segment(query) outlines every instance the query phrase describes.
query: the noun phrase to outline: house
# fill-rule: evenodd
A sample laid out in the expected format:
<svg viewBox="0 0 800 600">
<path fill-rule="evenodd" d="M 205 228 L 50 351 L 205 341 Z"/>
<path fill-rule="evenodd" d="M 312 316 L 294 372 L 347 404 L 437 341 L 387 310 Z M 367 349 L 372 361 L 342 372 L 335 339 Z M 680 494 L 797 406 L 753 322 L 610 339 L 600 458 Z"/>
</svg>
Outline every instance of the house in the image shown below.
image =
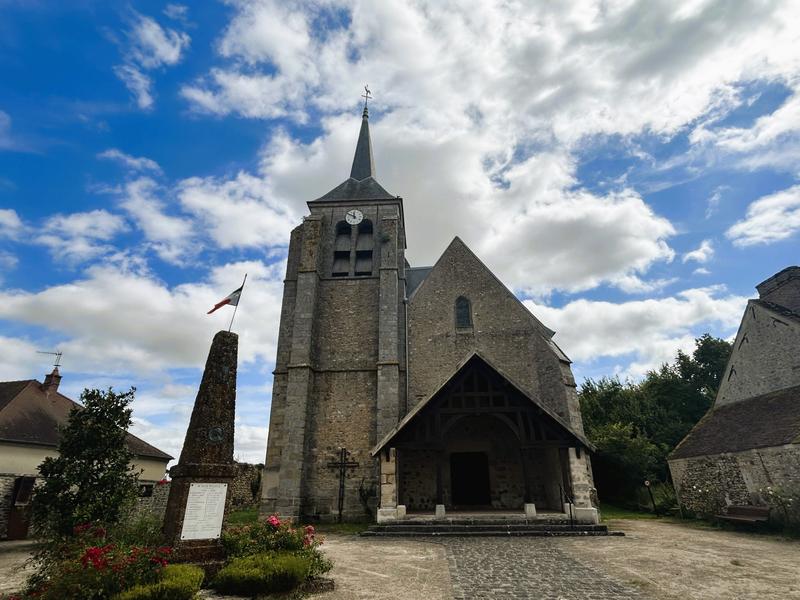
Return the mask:
<svg viewBox="0 0 800 600">
<path fill-rule="evenodd" d="M 678 445 L 668 458 L 670 471 L 681 503 L 690 509 L 701 513 L 728 505 L 766 504 L 766 489 L 800 490 L 800 266 L 790 266 L 756 286 L 760 297 L 748 301 L 714 404 L 711 409 Z"/>
<path fill-rule="evenodd" d="M 57 367 L 45 377 L 43 384 L 36 380 L 0 382 L 0 539 L 18 539 L 26 537 L 28 529 L 28 506 L 38 472 L 38 467 L 45 458 L 56 455 L 59 438 L 59 427 L 65 425 L 72 407 L 81 406 L 58 391 L 61 376 Z M 128 433 L 127 443 L 134 456 L 133 468 L 143 471 L 140 477 L 141 488 L 140 493 L 144 496 L 151 494 L 155 483 L 163 479 L 167 465 L 172 457 L 135 436 Z"/>
</svg>

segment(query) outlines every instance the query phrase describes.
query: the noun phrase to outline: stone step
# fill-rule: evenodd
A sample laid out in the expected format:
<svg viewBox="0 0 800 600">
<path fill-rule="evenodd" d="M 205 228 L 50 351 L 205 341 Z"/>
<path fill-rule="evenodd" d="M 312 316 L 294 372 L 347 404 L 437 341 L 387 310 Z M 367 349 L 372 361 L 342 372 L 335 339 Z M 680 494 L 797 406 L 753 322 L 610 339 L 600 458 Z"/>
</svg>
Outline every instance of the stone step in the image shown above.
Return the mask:
<svg viewBox="0 0 800 600">
<path fill-rule="evenodd" d="M 623 532 L 616 531 L 588 530 L 576 528 L 572 530 L 529 530 L 513 531 L 497 529 L 493 530 L 471 531 L 467 530 L 418 532 L 410 531 L 374 531 L 370 530 L 364 531 L 360 535 L 366 537 L 519 537 L 523 536 L 538 537 L 558 537 L 577 536 L 588 537 L 611 536 L 624 536 Z"/>
<path fill-rule="evenodd" d="M 445 523 L 388 523 L 379 525 L 374 525 L 369 528 L 370 531 L 405 532 L 417 532 L 422 533 L 442 531 L 454 532 L 463 531 L 506 531 L 510 532 L 529 531 L 572 531 L 577 530 L 602 532 L 608 530 L 606 525 L 577 525 L 571 526 L 567 524 L 505 524 L 501 525 L 483 524 L 475 524 L 461 525 Z"/>
</svg>

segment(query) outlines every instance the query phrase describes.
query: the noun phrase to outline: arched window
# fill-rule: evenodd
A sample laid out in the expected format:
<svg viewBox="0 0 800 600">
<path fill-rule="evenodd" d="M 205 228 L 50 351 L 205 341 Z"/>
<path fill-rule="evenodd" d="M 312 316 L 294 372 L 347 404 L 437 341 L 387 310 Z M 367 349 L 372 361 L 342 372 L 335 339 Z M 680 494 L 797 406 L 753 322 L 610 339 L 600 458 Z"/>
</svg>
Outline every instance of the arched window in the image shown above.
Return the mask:
<svg viewBox="0 0 800 600">
<path fill-rule="evenodd" d="M 344 277 L 348 275 L 350 271 L 351 237 L 351 226 L 344 221 L 339 221 L 336 226 L 336 235 L 334 245 L 334 252 L 332 272 L 332 276 L 337 277 Z"/>
<path fill-rule="evenodd" d="M 455 306 L 455 320 L 457 328 L 468 328 L 472 327 L 472 319 L 470 302 L 465 296 L 461 296 L 456 299 Z"/>
<path fill-rule="evenodd" d="M 356 246 L 355 271 L 355 276 L 365 276 L 372 275 L 373 265 L 373 259 L 374 239 L 372 222 L 365 218 L 358 226 Z"/>
</svg>

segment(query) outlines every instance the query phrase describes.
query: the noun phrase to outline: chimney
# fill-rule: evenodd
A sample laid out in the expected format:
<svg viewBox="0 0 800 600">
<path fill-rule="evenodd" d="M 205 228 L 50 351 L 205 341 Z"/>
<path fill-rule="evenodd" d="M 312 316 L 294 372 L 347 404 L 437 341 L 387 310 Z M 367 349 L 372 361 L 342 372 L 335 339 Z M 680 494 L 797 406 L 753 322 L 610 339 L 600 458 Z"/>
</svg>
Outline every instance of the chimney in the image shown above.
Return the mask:
<svg viewBox="0 0 800 600">
<path fill-rule="evenodd" d="M 783 307 L 800 314 L 800 266 L 791 266 L 784 269 L 756 286 L 760 299 Z"/>
<path fill-rule="evenodd" d="M 44 383 L 42 385 L 43 390 L 48 393 L 57 391 L 62 377 L 59 372 L 57 365 L 51 373 L 46 375 L 44 379 Z"/>
</svg>

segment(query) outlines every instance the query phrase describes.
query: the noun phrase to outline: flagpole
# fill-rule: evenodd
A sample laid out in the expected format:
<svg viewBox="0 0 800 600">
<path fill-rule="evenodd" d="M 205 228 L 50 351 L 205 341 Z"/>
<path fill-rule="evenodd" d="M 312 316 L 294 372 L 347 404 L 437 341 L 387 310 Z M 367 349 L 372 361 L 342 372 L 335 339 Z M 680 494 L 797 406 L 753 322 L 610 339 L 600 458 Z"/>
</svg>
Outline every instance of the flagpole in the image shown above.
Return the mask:
<svg viewBox="0 0 800 600">
<path fill-rule="evenodd" d="M 240 289 L 241 289 L 239 300 L 235 306 L 234 312 L 231 319 L 229 326 L 228 332 L 230 332 L 232 327 L 232 325 L 238 309 L 238 304 L 241 298 L 241 294 L 243 293 L 243 289 L 246 281 L 247 275 L 247 273 L 245 273 L 242 285 Z"/>
</svg>

